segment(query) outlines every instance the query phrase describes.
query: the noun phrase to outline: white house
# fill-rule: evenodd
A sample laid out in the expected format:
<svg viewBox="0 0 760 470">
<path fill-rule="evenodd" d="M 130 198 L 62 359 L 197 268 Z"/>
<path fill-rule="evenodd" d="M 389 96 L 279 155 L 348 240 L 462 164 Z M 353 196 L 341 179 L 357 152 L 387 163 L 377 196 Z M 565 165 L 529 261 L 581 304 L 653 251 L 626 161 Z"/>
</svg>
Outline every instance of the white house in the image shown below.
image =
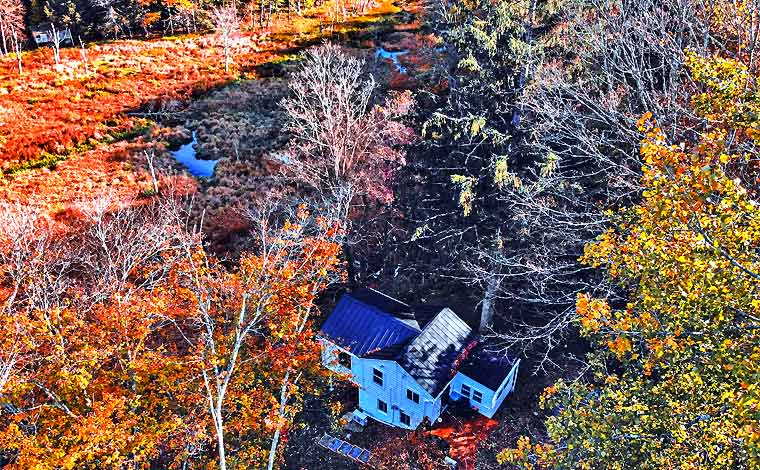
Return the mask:
<svg viewBox="0 0 760 470">
<path fill-rule="evenodd" d="M 371 289 L 362 289 L 343 296 L 320 330 L 323 364 L 334 371 L 345 375 L 359 387 L 359 411 L 378 421 L 403 428 L 415 429 L 425 418 L 434 423 L 450 400 L 466 400 L 472 408 L 491 418 L 515 386 L 519 361 L 487 353 L 479 336 L 449 308 L 425 305 L 411 306 Z"/>
</svg>

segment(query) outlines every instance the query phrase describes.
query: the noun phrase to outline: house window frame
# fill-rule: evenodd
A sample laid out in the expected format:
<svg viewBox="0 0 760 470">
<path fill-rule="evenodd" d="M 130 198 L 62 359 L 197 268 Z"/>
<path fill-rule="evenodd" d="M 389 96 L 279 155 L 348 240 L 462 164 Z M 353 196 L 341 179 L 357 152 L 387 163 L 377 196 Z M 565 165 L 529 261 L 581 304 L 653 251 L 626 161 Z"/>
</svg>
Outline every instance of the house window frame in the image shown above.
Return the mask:
<svg viewBox="0 0 760 470">
<path fill-rule="evenodd" d="M 344 351 L 339 351 L 338 354 L 338 364 L 342 367 L 346 368 L 347 369 L 351 369 L 352 363 L 352 358 L 350 354 Z M 343 360 L 347 357 L 347 363 Z"/>
<path fill-rule="evenodd" d="M 411 415 L 407 414 L 404 410 L 399 410 L 399 420 L 401 424 L 406 426 L 411 427 Z"/>
<path fill-rule="evenodd" d="M 406 392 L 406 396 L 408 400 L 409 400 L 416 404 L 419 404 L 421 399 L 419 394 L 413 390 L 409 388 L 407 388 Z"/>
<path fill-rule="evenodd" d="M 470 398 L 472 393 L 472 389 L 469 385 L 462 383 L 460 389 L 460 394 L 464 397 Z M 464 390 L 466 389 L 467 391 Z"/>
<path fill-rule="evenodd" d="M 388 403 L 380 399 L 378 399 L 377 402 L 377 407 L 378 411 L 382 413 L 387 415 L 388 413 Z"/>
<path fill-rule="evenodd" d="M 373 383 L 381 387 L 385 386 L 384 385 L 384 374 L 382 370 L 373 367 Z"/>
<path fill-rule="evenodd" d="M 478 403 L 482 403 L 483 396 L 482 392 L 476 389 L 472 389 L 472 393 L 471 398 L 474 401 Z"/>
</svg>

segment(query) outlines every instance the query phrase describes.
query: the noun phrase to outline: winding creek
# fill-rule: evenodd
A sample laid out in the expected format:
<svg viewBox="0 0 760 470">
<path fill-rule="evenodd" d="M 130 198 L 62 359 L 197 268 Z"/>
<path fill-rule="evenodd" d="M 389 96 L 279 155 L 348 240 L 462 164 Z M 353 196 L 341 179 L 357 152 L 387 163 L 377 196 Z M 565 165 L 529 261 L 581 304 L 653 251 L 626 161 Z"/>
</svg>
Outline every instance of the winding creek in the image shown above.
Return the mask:
<svg viewBox="0 0 760 470">
<path fill-rule="evenodd" d="M 183 145 L 175 151 L 170 152 L 175 160 L 185 166 L 192 175 L 198 177 L 213 177 L 218 160 L 211 160 L 197 159 L 196 154 L 195 145 L 197 141 L 196 131 L 192 131 L 192 140 L 188 143 Z"/>
</svg>

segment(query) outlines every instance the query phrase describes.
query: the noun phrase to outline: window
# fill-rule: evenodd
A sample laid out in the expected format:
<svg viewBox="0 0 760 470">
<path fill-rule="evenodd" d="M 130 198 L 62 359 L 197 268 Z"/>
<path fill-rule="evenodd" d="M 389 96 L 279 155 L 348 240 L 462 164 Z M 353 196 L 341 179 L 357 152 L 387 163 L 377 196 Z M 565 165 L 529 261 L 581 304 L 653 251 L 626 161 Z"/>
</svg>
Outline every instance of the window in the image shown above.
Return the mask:
<svg viewBox="0 0 760 470">
<path fill-rule="evenodd" d="M 403 425 L 407 426 L 411 426 L 411 421 L 410 416 L 406 414 L 402 409 L 400 412 L 400 421 Z"/>
<path fill-rule="evenodd" d="M 340 352 L 338 355 L 338 361 L 340 365 L 346 368 L 350 369 L 351 367 L 351 355 L 345 352 Z"/>
<path fill-rule="evenodd" d="M 415 392 L 410 389 L 407 389 L 406 394 L 408 399 L 418 404 L 420 403 L 420 398 L 419 394 Z"/>
<path fill-rule="evenodd" d="M 461 387 L 461 395 L 469 398 L 471 393 L 471 389 L 468 385 L 462 384 Z"/>
<path fill-rule="evenodd" d="M 373 369 L 373 380 L 374 382 L 382 387 L 383 385 L 383 372 L 377 369 Z"/>
<path fill-rule="evenodd" d="M 476 402 L 481 403 L 482 401 L 482 394 L 481 392 L 477 390 L 473 390 L 472 396 L 472 400 Z"/>
<path fill-rule="evenodd" d="M 387 403 L 381 400 L 378 400 L 378 402 L 377 407 L 380 412 L 388 414 L 387 413 L 388 410 Z"/>
</svg>

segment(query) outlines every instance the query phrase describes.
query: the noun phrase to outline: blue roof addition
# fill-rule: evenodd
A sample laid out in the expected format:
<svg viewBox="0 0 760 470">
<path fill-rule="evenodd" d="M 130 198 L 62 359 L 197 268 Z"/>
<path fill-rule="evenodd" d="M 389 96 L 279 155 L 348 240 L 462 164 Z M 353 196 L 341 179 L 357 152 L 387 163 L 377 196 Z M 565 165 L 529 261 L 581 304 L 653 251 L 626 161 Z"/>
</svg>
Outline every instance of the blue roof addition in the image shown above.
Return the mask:
<svg viewBox="0 0 760 470">
<path fill-rule="evenodd" d="M 500 385 L 511 371 L 517 359 L 490 350 L 495 347 L 484 342 L 480 342 L 472 351 L 459 370 L 463 374 L 467 376 L 492 390 L 496 391 Z"/>
<path fill-rule="evenodd" d="M 353 294 L 344 294 L 322 327 L 321 335 L 357 356 L 363 356 L 369 353 L 389 347 L 405 343 L 418 335 L 421 331 L 411 323 L 380 309 L 387 307 L 389 300 L 396 301 L 376 291 L 366 289 Z"/>
</svg>

